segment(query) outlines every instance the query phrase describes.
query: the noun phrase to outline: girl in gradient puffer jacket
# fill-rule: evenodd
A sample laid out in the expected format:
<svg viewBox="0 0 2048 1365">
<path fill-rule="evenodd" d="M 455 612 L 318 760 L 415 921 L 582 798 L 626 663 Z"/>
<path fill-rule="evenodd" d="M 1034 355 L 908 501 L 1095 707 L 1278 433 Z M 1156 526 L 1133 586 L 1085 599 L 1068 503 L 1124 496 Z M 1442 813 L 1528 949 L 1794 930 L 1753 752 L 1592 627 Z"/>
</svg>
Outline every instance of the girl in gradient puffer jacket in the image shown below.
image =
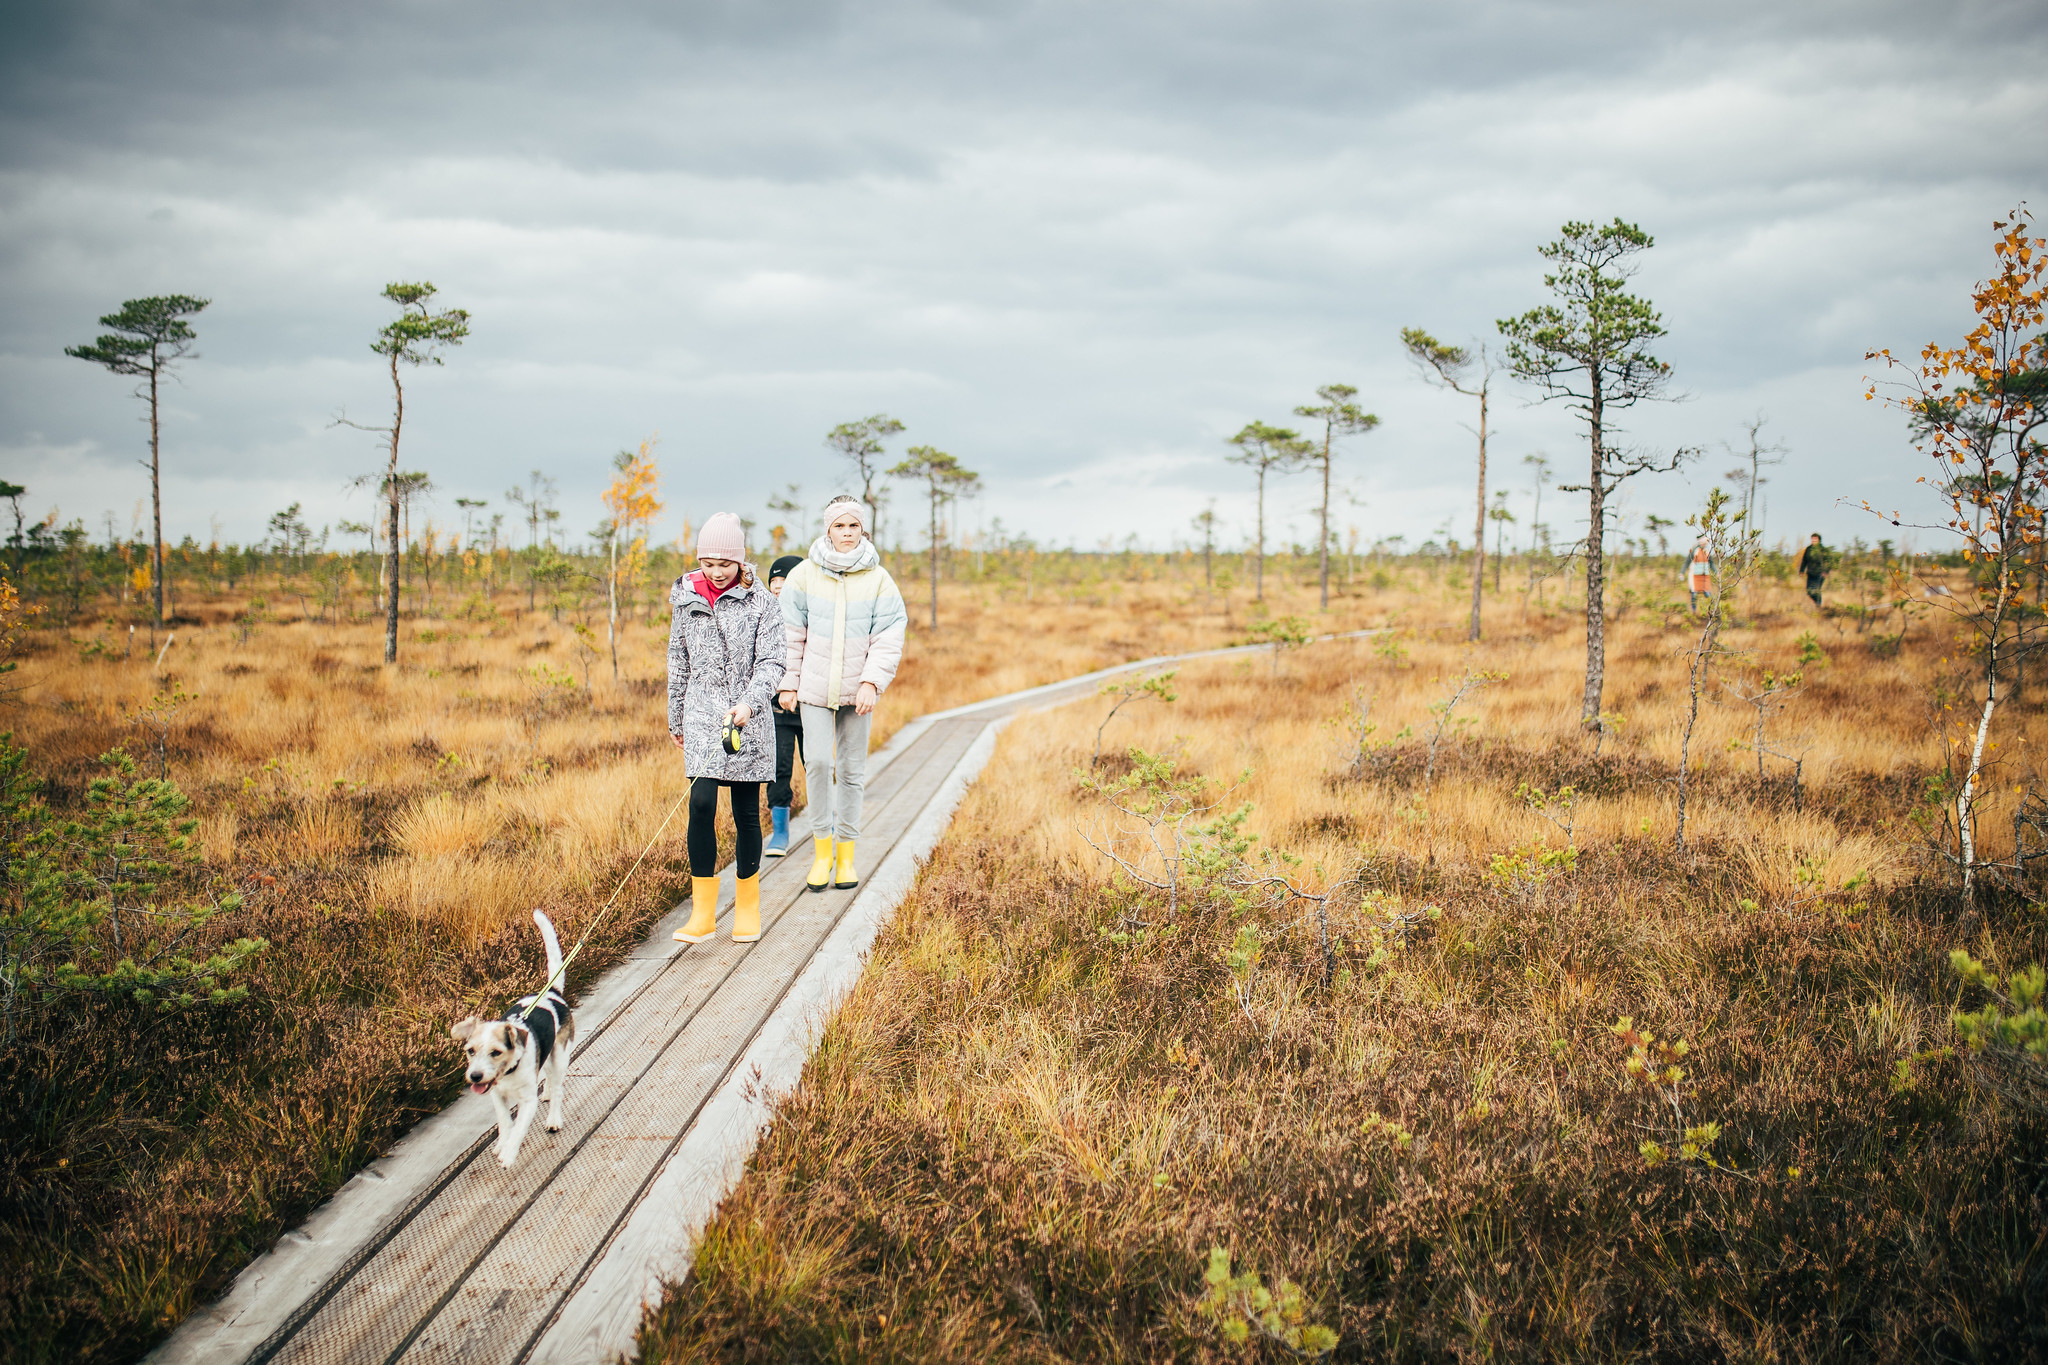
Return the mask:
<svg viewBox="0 0 2048 1365">
<path fill-rule="evenodd" d="M 806 560 L 786 578 L 780 597 L 787 664 L 778 690 L 781 704 L 798 706 L 802 720 L 808 810 L 814 837 L 814 862 L 806 882 L 812 891 L 856 886 L 855 842 L 858 838 L 871 717 L 880 694 L 893 680 L 901 659 L 907 623 L 905 603 L 867 532 L 867 512 L 860 502 L 841 494 L 826 506 L 823 517 L 825 532 L 812 546 Z"/>
</svg>

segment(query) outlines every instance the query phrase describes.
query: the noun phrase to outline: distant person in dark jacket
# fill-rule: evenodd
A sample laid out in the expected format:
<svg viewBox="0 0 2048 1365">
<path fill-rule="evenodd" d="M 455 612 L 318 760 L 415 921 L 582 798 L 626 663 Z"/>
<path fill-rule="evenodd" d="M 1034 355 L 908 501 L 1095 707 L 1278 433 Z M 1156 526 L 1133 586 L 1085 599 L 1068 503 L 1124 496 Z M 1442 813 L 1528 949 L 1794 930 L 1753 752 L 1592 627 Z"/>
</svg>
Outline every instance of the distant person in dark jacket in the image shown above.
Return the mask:
<svg viewBox="0 0 2048 1365">
<path fill-rule="evenodd" d="M 1807 546 L 1803 548 L 1796 565 L 1796 570 L 1805 576 L 1806 592 L 1817 608 L 1822 605 L 1822 590 L 1833 556 L 1823 544 L 1820 533 L 1813 533 Z"/>
<path fill-rule="evenodd" d="M 789 820 L 793 799 L 791 780 L 795 764 L 803 756 L 803 721 L 795 705 L 785 708 L 779 698 L 773 708 L 776 745 L 776 777 L 767 790 L 773 831 L 762 853 L 769 858 L 787 855 L 789 844 Z M 805 560 L 802 555 L 784 555 L 774 561 L 770 570 L 768 586 L 770 592 L 780 598 L 787 576 Z"/>
</svg>

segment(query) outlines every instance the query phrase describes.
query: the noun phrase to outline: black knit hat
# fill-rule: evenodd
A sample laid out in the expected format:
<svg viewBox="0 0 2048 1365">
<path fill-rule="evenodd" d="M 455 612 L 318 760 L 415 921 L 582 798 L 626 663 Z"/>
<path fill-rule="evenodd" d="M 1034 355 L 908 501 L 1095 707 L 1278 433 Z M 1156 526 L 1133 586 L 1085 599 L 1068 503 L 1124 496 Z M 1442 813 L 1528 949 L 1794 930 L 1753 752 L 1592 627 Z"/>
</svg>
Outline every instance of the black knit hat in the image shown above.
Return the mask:
<svg viewBox="0 0 2048 1365">
<path fill-rule="evenodd" d="M 804 557 L 799 555 L 784 555 L 773 561 L 768 578 L 771 583 L 776 580 L 785 578 L 799 565 L 804 561 Z"/>
</svg>

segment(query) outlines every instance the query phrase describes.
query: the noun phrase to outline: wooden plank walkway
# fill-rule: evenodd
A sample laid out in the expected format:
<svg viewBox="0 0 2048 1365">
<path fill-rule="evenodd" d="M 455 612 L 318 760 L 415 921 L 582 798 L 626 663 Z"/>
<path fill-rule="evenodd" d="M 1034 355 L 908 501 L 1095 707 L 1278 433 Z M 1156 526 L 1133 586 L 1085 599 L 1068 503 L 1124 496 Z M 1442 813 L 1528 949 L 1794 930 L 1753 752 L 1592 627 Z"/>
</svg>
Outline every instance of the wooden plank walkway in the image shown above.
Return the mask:
<svg viewBox="0 0 2048 1365">
<path fill-rule="evenodd" d="M 221 1301 L 196 1311 L 150 1358 L 164 1365 L 205 1362 L 353 1365 L 357 1362 L 598 1362 L 630 1353 L 643 1306 L 686 1270 L 693 1237 L 740 1172 L 776 1092 L 795 1083 L 816 1027 L 854 979 L 872 934 L 899 900 L 1010 716 L 1086 696 L 1105 677 L 1178 659 L 1148 660 L 915 720 L 872 762 L 860 845 L 865 882 L 854 890 L 807 893 L 808 855 L 766 862 L 762 879 L 764 937 L 751 945 L 730 941 L 731 871 L 721 892 L 721 937 L 697 946 L 671 940 L 688 907 L 677 906 L 628 961 L 590 989 L 578 1007 L 579 1039 L 565 1090 L 566 1128 L 558 1135 L 532 1129 L 518 1163 L 507 1172 L 487 1152 L 495 1131 L 488 1101 L 465 1095 L 351 1180 L 326 1206 L 244 1271 Z"/>
</svg>

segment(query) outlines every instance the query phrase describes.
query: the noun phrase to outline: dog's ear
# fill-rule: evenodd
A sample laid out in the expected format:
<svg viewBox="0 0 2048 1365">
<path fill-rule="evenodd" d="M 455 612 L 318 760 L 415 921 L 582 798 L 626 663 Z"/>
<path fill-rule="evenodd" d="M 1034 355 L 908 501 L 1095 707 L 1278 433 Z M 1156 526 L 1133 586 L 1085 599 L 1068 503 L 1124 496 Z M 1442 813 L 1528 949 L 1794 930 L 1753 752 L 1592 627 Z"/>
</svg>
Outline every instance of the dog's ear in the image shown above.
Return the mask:
<svg viewBox="0 0 2048 1365">
<path fill-rule="evenodd" d="M 453 1024 L 449 1031 L 451 1036 L 459 1040 L 468 1041 L 477 1028 L 482 1026 L 484 1021 L 473 1015 Z"/>
</svg>

